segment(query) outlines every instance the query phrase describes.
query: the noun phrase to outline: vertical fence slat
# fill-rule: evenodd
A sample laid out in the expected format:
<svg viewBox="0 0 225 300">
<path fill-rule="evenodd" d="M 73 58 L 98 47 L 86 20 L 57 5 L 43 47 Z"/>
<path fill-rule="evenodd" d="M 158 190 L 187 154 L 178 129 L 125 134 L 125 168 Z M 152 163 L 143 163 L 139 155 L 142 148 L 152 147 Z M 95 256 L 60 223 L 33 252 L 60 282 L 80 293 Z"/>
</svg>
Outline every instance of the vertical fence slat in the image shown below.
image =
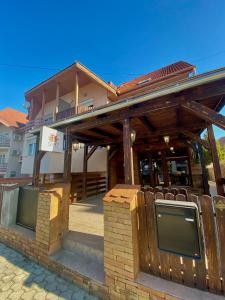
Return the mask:
<svg viewBox="0 0 225 300">
<path fill-rule="evenodd" d="M 199 198 L 200 204 L 201 206 L 203 225 L 205 237 L 205 243 L 206 253 L 208 265 L 209 289 L 211 291 L 217 292 L 221 290 L 221 285 L 219 273 L 218 248 L 217 247 L 216 234 L 213 209 L 211 197 L 205 195 L 200 197 Z"/>
<path fill-rule="evenodd" d="M 204 245 L 203 236 L 204 236 L 203 231 L 204 231 L 202 218 L 201 213 L 201 207 L 199 201 L 199 197 L 195 195 L 190 195 L 189 200 L 190 201 L 195 203 L 198 207 L 198 208 L 200 215 L 200 228 L 201 232 L 200 236 L 203 238 L 200 240 L 202 252 L 201 254 L 202 256 L 200 260 L 195 260 L 195 266 L 193 272 L 194 273 L 196 274 L 195 281 L 195 286 L 202 289 L 206 289 L 207 287 L 206 274 L 207 276 L 206 268 L 205 253 L 204 249 L 205 249 Z"/>
<path fill-rule="evenodd" d="M 145 195 L 146 206 L 147 218 L 147 226 L 146 230 L 148 233 L 148 237 L 150 256 L 151 254 L 150 261 L 150 268 L 152 273 L 156 275 L 160 275 L 159 264 L 160 264 L 159 259 L 159 251 L 157 245 L 157 239 L 155 227 L 155 220 L 154 215 L 155 217 L 154 208 L 154 202 L 155 200 L 154 193 L 150 192 L 146 192 Z"/>
<path fill-rule="evenodd" d="M 225 197 L 221 196 L 216 196 L 215 198 L 214 196 L 214 200 L 216 215 L 216 221 L 218 233 L 219 248 L 220 256 L 220 275 L 222 278 L 222 288 L 224 293 L 225 291 Z"/>
<path fill-rule="evenodd" d="M 138 200 L 138 210 L 139 230 L 138 236 L 139 240 L 139 244 L 140 246 L 139 248 L 140 262 L 140 266 L 143 271 L 148 272 L 149 272 L 149 267 L 150 253 L 148 245 L 148 237 L 147 230 L 145 230 L 147 226 L 146 222 L 147 218 L 146 213 L 146 208 L 145 201 L 144 192 L 138 192 L 137 198 Z"/>
</svg>

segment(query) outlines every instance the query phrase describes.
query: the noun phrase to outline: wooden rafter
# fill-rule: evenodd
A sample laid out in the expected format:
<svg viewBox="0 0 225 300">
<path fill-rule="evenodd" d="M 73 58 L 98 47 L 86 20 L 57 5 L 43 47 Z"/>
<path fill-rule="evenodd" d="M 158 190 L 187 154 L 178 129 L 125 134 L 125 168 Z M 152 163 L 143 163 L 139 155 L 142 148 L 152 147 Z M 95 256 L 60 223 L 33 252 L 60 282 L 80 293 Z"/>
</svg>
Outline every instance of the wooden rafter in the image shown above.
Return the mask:
<svg viewBox="0 0 225 300">
<path fill-rule="evenodd" d="M 143 116 L 139 117 L 139 119 L 145 127 L 145 128 L 151 132 L 154 132 L 156 129 L 154 125 L 153 127 L 153 125 L 146 116 Z"/>
<path fill-rule="evenodd" d="M 192 140 L 193 140 L 199 143 L 205 147 L 206 149 L 210 149 L 210 147 L 207 141 L 203 140 L 196 134 L 195 134 L 188 130 L 183 128 L 181 128 L 180 127 L 179 132 L 188 137 Z"/>
<path fill-rule="evenodd" d="M 87 158 L 88 161 L 89 159 L 94 153 L 98 147 L 98 146 L 95 145 L 95 147 L 94 145 L 88 153 L 86 158 Z"/>
<path fill-rule="evenodd" d="M 158 98 L 158 100 L 152 103 L 144 103 L 142 106 L 133 108 L 132 110 L 126 109 L 120 111 L 116 111 L 111 114 L 101 118 L 94 119 L 90 119 L 86 122 L 75 125 L 71 125 L 71 130 L 74 131 L 79 131 L 83 130 L 97 127 L 102 126 L 108 123 L 114 123 L 119 122 L 126 118 L 138 117 L 151 112 L 152 113 L 170 108 L 175 107 L 179 104 L 178 100 L 172 100 L 174 101 L 169 100 L 165 101 L 165 99 L 163 100 L 159 100 Z"/>
<path fill-rule="evenodd" d="M 225 130 L 225 118 L 224 116 L 209 108 L 195 101 L 188 101 L 181 104 L 181 106 L 186 110 L 197 116 L 202 119 L 206 121 L 215 125 L 216 125 L 224 130 Z"/>
<path fill-rule="evenodd" d="M 121 123 L 117 122 L 118 123 L 112 123 L 111 126 L 116 129 L 122 132 L 123 130 L 123 125 Z"/>
<path fill-rule="evenodd" d="M 116 135 L 110 133 L 104 130 L 97 128 L 92 128 L 88 130 L 96 134 L 105 137 L 103 138 L 108 138 L 112 139 L 116 137 Z"/>
</svg>

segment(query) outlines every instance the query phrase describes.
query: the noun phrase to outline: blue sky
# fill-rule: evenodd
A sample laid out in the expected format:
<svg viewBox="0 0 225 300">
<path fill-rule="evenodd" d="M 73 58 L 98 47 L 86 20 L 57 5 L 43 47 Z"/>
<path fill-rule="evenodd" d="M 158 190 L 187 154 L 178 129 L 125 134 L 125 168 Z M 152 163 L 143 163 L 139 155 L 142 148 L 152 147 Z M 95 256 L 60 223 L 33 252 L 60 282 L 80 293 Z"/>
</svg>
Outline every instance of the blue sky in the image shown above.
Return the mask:
<svg viewBox="0 0 225 300">
<path fill-rule="evenodd" d="M 9 106 L 22 110 L 22 105 L 24 101 L 24 92 L 57 71 L 78 60 L 84 64 L 107 81 L 111 80 L 117 84 L 179 60 L 185 60 L 196 65 L 198 73 L 225 66 L 225 40 L 224 36 L 225 22 L 225 1 L 221 0 L 214 1 L 169 0 L 118 1 L 68 0 L 41 0 L 37 1 L 27 0 L 13 0 L 9 1 L 1 1 L 0 16 L 0 109 Z M 225 135 L 224 131 L 216 130 L 217 137 Z M 221 112 L 225 114 L 225 109 Z"/>
</svg>

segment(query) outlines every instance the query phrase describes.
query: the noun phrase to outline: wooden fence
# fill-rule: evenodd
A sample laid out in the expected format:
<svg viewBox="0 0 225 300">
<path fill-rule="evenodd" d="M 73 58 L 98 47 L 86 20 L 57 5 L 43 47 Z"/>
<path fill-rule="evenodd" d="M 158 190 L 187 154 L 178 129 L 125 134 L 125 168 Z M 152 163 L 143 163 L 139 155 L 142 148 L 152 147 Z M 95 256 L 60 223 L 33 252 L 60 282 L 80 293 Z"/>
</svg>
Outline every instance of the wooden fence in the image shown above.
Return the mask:
<svg viewBox="0 0 225 300">
<path fill-rule="evenodd" d="M 106 192 L 107 186 L 107 180 L 106 176 L 103 175 L 105 174 L 98 173 L 92 174 L 94 173 L 87 173 L 87 180 L 86 193 L 86 197 L 88 197 L 100 194 Z M 81 173 L 73 175 L 72 179 L 71 190 L 71 201 L 72 203 L 81 200 L 83 195 L 83 174 Z"/>
<path fill-rule="evenodd" d="M 194 287 L 216 293 L 225 294 L 225 205 L 225 197 L 217 196 L 212 199 L 208 196 L 187 195 L 179 193 L 179 191 L 169 191 L 165 193 L 153 190 L 151 191 L 142 191 L 138 193 L 139 246 L 140 252 L 140 267 L 142 271 L 189 286 Z M 201 237 L 202 249 L 202 255 L 200 260 L 196 260 L 162 251 L 158 249 L 155 212 L 154 201 L 159 199 L 196 202 L 200 216 Z"/>
</svg>

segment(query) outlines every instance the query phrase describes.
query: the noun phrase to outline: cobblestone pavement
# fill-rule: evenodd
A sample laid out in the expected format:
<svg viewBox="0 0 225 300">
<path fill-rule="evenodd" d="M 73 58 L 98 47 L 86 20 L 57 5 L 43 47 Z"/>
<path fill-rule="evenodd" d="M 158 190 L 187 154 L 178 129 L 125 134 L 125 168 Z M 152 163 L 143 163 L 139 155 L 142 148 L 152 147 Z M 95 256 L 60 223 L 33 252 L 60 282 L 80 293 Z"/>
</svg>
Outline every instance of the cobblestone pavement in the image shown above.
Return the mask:
<svg viewBox="0 0 225 300">
<path fill-rule="evenodd" d="M 15 300 L 20 299 L 29 300 L 33 299 L 37 300 L 48 299 L 64 299 L 87 300 L 98 300 L 98 298 L 88 294 L 88 292 L 65 280 L 41 266 L 31 261 L 19 253 L 0 243 L 0 300 L 10 299 Z"/>
</svg>

